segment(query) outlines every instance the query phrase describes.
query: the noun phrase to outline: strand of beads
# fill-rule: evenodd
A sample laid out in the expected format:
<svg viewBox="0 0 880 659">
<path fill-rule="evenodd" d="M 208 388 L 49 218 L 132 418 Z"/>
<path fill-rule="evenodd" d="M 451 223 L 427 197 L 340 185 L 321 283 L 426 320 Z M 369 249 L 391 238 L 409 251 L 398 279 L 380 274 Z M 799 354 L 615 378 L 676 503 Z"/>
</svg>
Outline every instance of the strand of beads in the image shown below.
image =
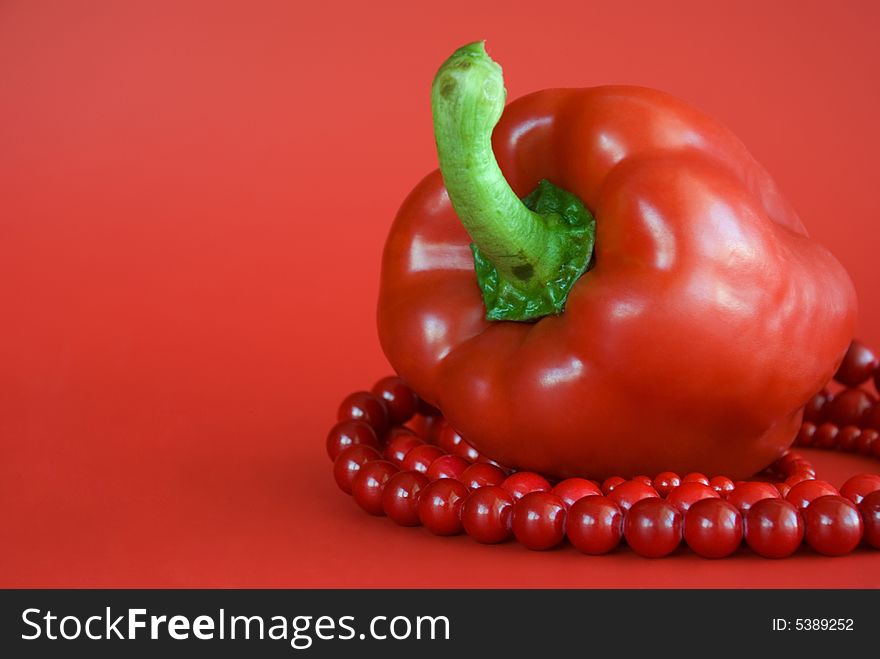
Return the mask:
<svg viewBox="0 0 880 659">
<path fill-rule="evenodd" d="M 833 395 L 827 387 L 815 395 L 807 404 L 804 410 L 804 421 L 795 443 L 800 446 L 831 449 L 868 455 L 880 458 L 880 403 L 876 393 L 880 384 L 880 362 L 873 351 L 857 341 L 853 341 L 847 352 L 841 365 L 834 377 L 835 382 L 845 387 Z M 873 392 L 869 385 L 874 383 Z"/>
<path fill-rule="evenodd" d="M 377 382 L 371 392 L 354 392 L 339 405 L 338 422 L 328 433 L 327 446 L 337 484 L 371 515 L 385 515 L 404 527 L 422 525 L 437 536 L 465 533 L 480 543 L 499 543 L 512 537 L 531 550 L 547 550 L 567 540 L 585 554 L 605 554 L 624 542 L 639 555 L 658 558 L 672 553 L 683 543 L 700 556 L 717 559 L 735 553 L 744 543 L 758 555 L 778 559 L 792 554 L 804 543 L 819 553 L 835 557 L 849 553 L 861 543 L 880 549 L 880 474 L 861 474 L 851 477 L 839 490 L 817 478 L 815 467 L 801 454 L 790 450 L 765 471 L 775 481 L 733 481 L 727 477 L 663 472 L 655 476 L 611 477 L 602 483 L 574 477 L 553 484 L 539 474 L 525 471 L 513 472 L 478 453 L 436 411 L 423 403 L 401 379 L 391 375 Z M 825 389 L 808 404 L 796 444 L 879 456 L 878 432 L 871 425 L 877 397 L 859 386 L 871 378 L 879 378 L 877 360 L 867 348 L 854 342 L 835 378 L 849 388 L 833 396 Z"/>
</svg>

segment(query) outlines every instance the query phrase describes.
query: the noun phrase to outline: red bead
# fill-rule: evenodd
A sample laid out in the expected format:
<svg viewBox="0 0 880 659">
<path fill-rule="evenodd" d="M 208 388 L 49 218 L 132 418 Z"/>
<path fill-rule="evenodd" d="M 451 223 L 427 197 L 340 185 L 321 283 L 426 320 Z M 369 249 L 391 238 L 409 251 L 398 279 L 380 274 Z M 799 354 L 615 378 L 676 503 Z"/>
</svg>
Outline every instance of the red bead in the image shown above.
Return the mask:
<svg viewBox="0 0 880 659">
<path fill-rule="evenodd" d="M 420 429 L 419 434 L 428 443 L 436 444 L 438 436 L 442 429 L 446 424 L 444 416 L 416 416 L 412 422 Z"/>
<path fill-rule="evenodd" d="M 383 452 L 385 459 L 401 467 L 406 456 L 413 448 L 426 445 L 424 441 L 414 434 L 404 432 L 400 432 L 392 437 Z"/>
<path fill-rule="evenodd" d="M 345 449 L 354 445 L 364 445 L 379 449 L 379 443 L 376 433 L 369 425 L 360 421 L 347 420 L 339 422 L 330 429 L 326 441 L 326 448 L 330 459 L 335 461 L 339 454 Z"/>
<path fill-rule="evenodd" d="M 836 495 L 827 495 L 815 498 L 803 512 L 806 542 L 814 551 L 829 556 L 842 556 L 852 551 L 860 543 L 863 532 L 862 518 L 856 506 L 847 499 Z"/>
<path fill-rule="evenodd" d="M 776 482 L 772 484 L 778 492 L 780 497 L 784 499 L 787 496 L 791 489 L 791 486 L 785 483 Z"/>
<path fill-rule="evenodd" d="M 532 492 L 548 492 L 552 489 L 550 483 L 543 477 L 533 472 L 525 471 L 521 471 L 510 475 L 500 485 L 513 495 L 514 499 L 519 499 Z"/>
<path fill-rule="evenodd" d="M 756 481 L 739 483 L 728 496 L 727 501 L 734 505 L 743 513 L 747 511 L 760 500 L 771 498 L 777 499 L 780 498 L 780 492 L 772 484 Z"/>
<path fill-rule="evenodd" d="M 460 480 L 470 489 L 475 490 L 479 488 L 490 486 L 500 486 L 506 477 L 505 472 L 498 467 L 487 463 L 476 463 L 468 467 L 462 474 Z"/>
<path fill-rule="evenodd" d="M 808 447 L 813 445 L 814 440 L 817 427 L 813 422 L 804 422 L 801 426 L 795 441 L 795 445 Z"/>
<path fill-rule="evenodd" d="M 793 487 L 799 483 L 804 481 L 815 480 L 815 471 L 799 471 L 792 474 L 786 478 L 784 482 L 791 487 Z"/>
<path fill-rule="evenodd" d="M 651 478 L 645 475 L 636 475 L 638 476 L 633 476 L 631 480 L 641 482 L 650 487 L 654 488 L 653 482 Z"/>
<path fill-rule="evenodd" d="M 462 531 L 461 514 L 463 504 L 469 493 L 468 488 L 460 481 L 449 478 L 444 478 L 430 483 L 421 490 L 418 501 L 418 513 L 420 521 L 432 534 L 445 536 L 458 534 Z"/>
<path fill-rule="evenodd" d="M 456 449 L 463 439 L 461 435 L 449 424 L 445 423 L 438 432 L 437 439 L 437 445 L 443 450 L 451 454 L 455 454 Z"/>
<path fill-rule="evenodd" d="M 475 540 L 482 543 L 497 543 L 507 539 L 511 535 L 510 526 L 514 501 L 512 496 L 503 488 L 496 486 L 488 486 L 472 491 L 463 504 L 461 516 L 462 525 L 467 534 Z"/>
<path fill-rule="evenodd" d="M 399 471 L 396 465 L 384 460 L 377 460 L 365 463 L 356 474 L 352 483 L 352 494 L 359 506 L 372 515 L 380 515 L 384 514 L 383 503 L 383 491 L 386 484 L 391 477 Z"/>
<path fill-rule="evenodd" d="M 743 524 L 741 514 L 735 506 L 724 500 L 707 498 L 695 502 L 686 512 L 684 522 L 684 538 L 690 548 L 697 554 L 706 558 L 723 558 L 737 550 L 743 540 Z"/>
<path fill-rule="evenodd" d="M 484 455 L 480 454 L 479 458 L 478 458 L 477 462 L 490 464 L 499 468 L 507 474 L 509 471 L 506 467 L 502 465 L 498 462 Z"/>
<path fill-rule="evenodd" d="M 565 532 L 565 517 L 566 509 L 563 501 L 557 496 L 545 491 L 531 491 L 523 495 L 516 503 L 513 510 L 511 525 L 512 532 L 518 541 L 527 548 L 533 550 L 545 550 L 556 546 L 563 540 Z"/>
<path fill-rule="evenodd" d="M 388 413 L 384 403 L 376 396 L 369 392 L 360 391 L 348 395 L 339 406 L 337 417 L 339 421 L 350 420 L 356 420 L 365 422 L 373 428 L 378 436 L 382 436 L 389 427 Z"/>
<path fill-rule="evenodd" d="M 864 497 L 859 507 L 863 519 L 864 531 L 864 539 L 867 545 L 875 549 L 880 549 L 880 491 L 876 491 Z"/>
<path fill-rule="evenodd" d="M 607 496 L 619 485 L 627 481 L 625 479 L 618 476 L 613 476 L 604 480 L 601 486 L 602 492 Z"/>
<path fill-rule="evenodd" d="M 838 490 L 828 482 L 819 480 L 806 480 L 792 486 L 785 499 L 794 505 L 800 510 L 806 508 L 810 502 L 819 497 L 827 495 L 839 495 Z"/>
<path fill-rule="evenodd" d="M 675 506 L 683 513 L 687 512 L 690 507 L 696 502 L 708 498 L 720 498 L 719 493 L 710 486 L 694 481 L 689 482 L 685 482 L 669 494 L 666 501 Z"/>
<path fill-rule="evenodd" d="M 786 477 L 800 473 L 808 474 L 815 477 L 816 473 L 815 469 L 809 461 L 803 458 L 802 458 L 788 462 L 784 466 L 783 475 Z"/>
<path fill-rule="evenodd" d="M 792 453 L 790 459 L 788 456 L 785 461 L 780 461 L 776 470 L 772 469 L 769 471 L 781 474 L 782 478 L 801 472 L 810 472 L 815 473 L 815 470 L 811 462 L 805 457 L 796 453 Z"/>
<path fill-rule="evenodd" d="M 797 469 L 792 466 L 806 462 L 806 458 L 795 452 L 790 452 L 771 465 L 768 469 L 770 471 L 774 471 L 778 473 L 788 473 Z"/>
<path fill-rule="evenodd" d="M 403 469 L 408 470 L 414 470 L 426 474 L 433 461 L 446 455 L 442 450 L 435 446 L 426 444 L 415 447 L 408 451 L 402 462 Z"/>
<path fill-rule="evenodd" d="M 723 476 L 717 476 L 710 479 L 710 487 L 716 491 L 722 498 L 726 498 L 729 493 L 732 492 L 735 486 L 733 482 L 730 478 Z"/>
<path fill-rule="evenodd" d="M 816 431 L 812 439 L 812 446 L 825 449 L 832 448 L 836 445 L 837 439 L 839 432 L 839 426 L 833 423 L 827 422 L 817 427 Z"/>
<path fill-rule="evenodd" d="M 470 462 L 475 462 L 480 459 L 480 455 L 476 448 L 475 448 L 466 441 L 461 440 L 455 448 L 454 454 Z"/>
<path fill-rule="evenodd" d="M 844 483 L 840 490 L 840 495 L 846 498 L 857 505 L 870 493 L 880 490 L 880 475 L 866 473 L 853 476 Z"/>
<path fill-rule="evenodd" d="M 880 437 L 880 433 L 876 430 L 868 428 L 869 429 L 864 429 L 856 442 L 856 448 L 857 452 L 864 455 L 868 455 L 872 454 L 873 446 L 877 441 L 878 437 Z"/>
<path fill-rule="evenodd" d="M 420 492 L 430 483 L 426 475 L 416 471 L 402 471 L 391 476 L 384 487 L 382 495 L 382 507 L 386 516 L 400 526 L 417 526 L 420 522 L 418 511 L 418 503 Z"/>
<path fill-rule="evenodd" d="M 675 506 L 659 498 L 647 498 L 636 502 L 625 514 L 624 523 L 624 535 L 630 547 L 639 555 L 650 558 L 658 558 L 670 554 L 679 546 L 682 536 L 682 514 Z"/>
<path fill-rule="evenodd" d="M 355 476 L 362 466 L 368 462 L 381 459 L 381 456 L 377 450 L 369 446 L 357 444 L 344 449 L 335 460 L 333 469 L 334 479 L 341 490 L 348 494 L 352 494 L 352 484 Z"/>
<path fill-rule="evenodd" d="M 801 544 L 804 534 L 804 525 L 799 511 L 789 502 L 776 498 L 768 498 L 756 502 L 745 514 L 745 538 L 748 545 L 758 555 L 769 558 L 784 558 L 795 552 Z"/>
<path fill-rule="evenodd" d="M 677 473 L 666 471 L 656 475 L 653 480 L 654 484 L 654 487 L 660 496 L 665 498 L 673 490 L 681 484 L 681 479 Z"/>
<path fill-rule="evenodd" d="M 842 451 L 849 452 L 855 451 L 857 447 L 857 442 L 862 432 L 861 428 L 851 425 L 849 426 L 845 426 L 839 430 L 835 442 L 837 448 Z"/>
<path fill-rule="evenodd" d="M 444 478 L 456 479 L 460 480 L 464 471 L 469 467 L 469 463 L 460 457 L 452 455 L 442 455 L 432 462 L 427 472 L 428 479 L 433 481 Z"/>
<path fill-rule="evenodd" d="M 401 428 L 409 431 L 413 434 L 415 434 L 421 437 L 426 437 L 427 425 L 427 418 L 422 416 L 416 415 L 403 426 L 393 426 L 391 432 L 397 429 Z"/>
<path fill-rule="evenodd" d="M 709 479 L 703 473 L 693 472 L 686 475 L 682 478 L 682 484 L 692 482 L 700 483 L 707 486 L 709 485 Z"/>
<path fill-rule="evenodd" d="M 824 407 L 830 401 L 831 396 L 827 390 L 823 389 L 812 397 L 808 402 L 804 409 L 804 413 L 803 417 L 804 421 L 816 424 L 821 423 L 824 419 Z"/>
<path fill-rule="evenodd" d="M 852 425 L 861 425 L 863 417 L 875 402 L 875 398 L 864 390 L 856 388 L 840 391 L 827 406 L 827 420 L 839 426 Z"/>
<path fill-rule="evenodd" d="M 796 451 L 788 451 L 773 463 L 773 467 L 776 471 L 785 472 L 788 468 L 788 466 L 794 462 L 799 462 L 806 459 L 804 456 Z"/>
<path fill-rule="evenodd" d="M 838 370 L 834 376 L 835 381 L 850 387 L 856 387 L 869 379 L 874 373 L 878 367 L 878 360 L 873 351 L 857 340 L 853 340 L 848 349 Z"/>
<path fill-rule="evenodd" d="M 612 490 L 608 497 L 614 501 L 625 512 L 631 508 L 635 503 L 643 499 L 650 498 L 659 498 L 659 495 L 653 487 L 647 485 L 639 481 L 631 480 L 620 484 Z"/>
<path fill-rule="evenodd" d="M 566 524 L 568 537 L 572 544 L 583 553 L 594 555 L 604 554 L 614 549 L 618 544 L 622 535 L 623 513 L 614 501 L 604 496 L 587 496 L 576 501 L 569 510 Z"/>
<path fill-rule="evenodd" d="M 602 495 L 601 489 L 593 482 L 589 480 L 581 478 L 569 478 L 558 483 L 552 488 L 551 492 L 561 498 L 567 507 L 569 507 L 582 498 L 586 496 Z"/>
<path fill-rule="evenodd" d="M 418 430 L 406 425 L 398 425 L 392 427 L 385 436 L 386 445 L 401 435 L 404 435 L 412 437 L 416 437 L 423 440 L 424 435 Z"/>
<path fill-rule="evenodd" d="M 389 417 L 389 421 L 392 425 L 405 423 L 412 418 L 416 411 L 418 398 L 409 386 L 398 376 L 388 376 L 377 381 L 372 389 L 372 393 L 384 401 Z"/>
<path fill-rule="evenodd" d="M 863 417 L 861 425 L 867 428 L 880 429 L 880 402 L 875 402 L 870 409 L 866 411 Z"/>
</svg>

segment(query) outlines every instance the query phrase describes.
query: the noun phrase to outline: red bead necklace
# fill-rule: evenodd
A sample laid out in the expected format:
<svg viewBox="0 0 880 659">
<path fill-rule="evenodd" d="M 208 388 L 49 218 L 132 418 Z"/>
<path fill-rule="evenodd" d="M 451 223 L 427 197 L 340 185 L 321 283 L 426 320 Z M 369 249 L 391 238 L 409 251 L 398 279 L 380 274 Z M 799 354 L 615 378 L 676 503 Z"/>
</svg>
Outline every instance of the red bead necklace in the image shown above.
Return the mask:
<svg viewBox="0 0 880 659">
<path fill-rule="evenodd" d="M 683 541 L 696 555 L 718 559 L 736 552 L 743 542 L 758 555 L 770 558 L 788 557 L 804 543 L 821 555 L 846 555 L 861 543 L 880 550 L 880 474 L 860 474 L 849 478 L 839 490 L 818 478 L 813 465 L 797 451 L 789 450 L 765 471 L 771 481 L 733 481 L 727 477 L 663 472 L 655 476 L 609 477 L 602 483 L 575 477 L 553 483 L 535 472 L 509 470 L 482 455 L 443 420 L 439 411 L 425 404 L 399 377 L 389 375 L 376 383 L 371 392 L 350 393 L 339 406 L 338 423 L 328 432 L 327 447 L 337 485 L 371 515 L 385 515 L 402 526 L 422 525 L 437 536 L 464 532 L 480 543 L 499 543 L 512 537 L 529 549 L 546 551 L 567 540 L 582 552 L 594 555 L 611 552 L 622 540 L 639 555 L 654 558 L 670 555 Z M 862 385 L 872 379 L 880 391 L 880 361 L 870 349 L 854 340 L 833 380 L 846 387 L 835 395 L 825 388 L 808 402 L 795 445 L 860 453 L 880 458 L 880 401 Z"/>
</svg>

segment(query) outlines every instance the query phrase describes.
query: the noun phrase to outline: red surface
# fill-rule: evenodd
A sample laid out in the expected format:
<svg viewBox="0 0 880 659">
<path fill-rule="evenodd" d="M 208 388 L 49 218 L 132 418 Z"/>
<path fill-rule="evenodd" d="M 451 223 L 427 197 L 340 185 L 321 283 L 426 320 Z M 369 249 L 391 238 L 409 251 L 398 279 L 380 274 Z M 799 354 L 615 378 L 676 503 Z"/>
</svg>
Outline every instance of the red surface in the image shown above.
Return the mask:
<svg viewBox="0 0 880 659">
<path fill-rule="evenodd" d="M 552 19 L 538 17 L 557 3 L 444 3 L 444 8 L 372 3 L 151 3 L 1 3 L 0 8 L 0 478 L 0 586 L 880 586 L 880 554 L 863 551 L 837 560 L 804 553 L 780 563 L 745 554 L 715 562 L 685 554 L 651 562 L 624 551 L 609 557 L 585 557 L 570 547 L 538 554 L 513 544 L 483 547 L 463 537 L 442 538 L 366 515 L 334 485 L 323 442 L 340 399 L 388 371 L 373 326 L 379 261 L 386 228 L 407 191 L 435 164 L 427 98 L 431 75 L 454 47 L 483 36 L 506 71 L 510 98 L 541 87 L 633 83 L 666 89 L 727 122 L 774 175 L 814 236 L 834 251 L 853 276 L 862 302 L 859 336 L 880 345 L 880 294 L 874 282 L 878 244 L 875 154 L 880 150 L 876 72 L 880 10 L 874 3 L 558 3 Z M 879 470 L 876 461 L 812 452 L 821 477 L 838 486 L 854 471 Z"/>
</svg>

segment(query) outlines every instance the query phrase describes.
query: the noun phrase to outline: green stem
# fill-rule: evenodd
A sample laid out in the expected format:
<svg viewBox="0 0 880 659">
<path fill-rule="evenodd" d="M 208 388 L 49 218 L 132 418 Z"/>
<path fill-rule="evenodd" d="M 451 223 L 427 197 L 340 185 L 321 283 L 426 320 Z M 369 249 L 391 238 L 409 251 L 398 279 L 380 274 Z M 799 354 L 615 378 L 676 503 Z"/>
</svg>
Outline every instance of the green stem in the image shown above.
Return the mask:
<svg viewBox="0 0 880 659">
<path fill-rule="evenodd" d="M 592 251 L 592 218 L 576 197 L 545 182 L 525 200 L 520 200 L 507 183 L 493 154 L 491 142 L 492 132 L 502 114 L 506 98 L 501 68 L 487 54 L 482 41 L 458 49 L 439 69 L 432 86 L 432 108 L 435 136 L 442 176 L 455 211 L 474 242 L 475 263 L 490 319 L 527 320 L 562 311 L 570 287 L 585 269 Z M 585 231 L 590 244 L 584 256 Z"/>
</svg>

